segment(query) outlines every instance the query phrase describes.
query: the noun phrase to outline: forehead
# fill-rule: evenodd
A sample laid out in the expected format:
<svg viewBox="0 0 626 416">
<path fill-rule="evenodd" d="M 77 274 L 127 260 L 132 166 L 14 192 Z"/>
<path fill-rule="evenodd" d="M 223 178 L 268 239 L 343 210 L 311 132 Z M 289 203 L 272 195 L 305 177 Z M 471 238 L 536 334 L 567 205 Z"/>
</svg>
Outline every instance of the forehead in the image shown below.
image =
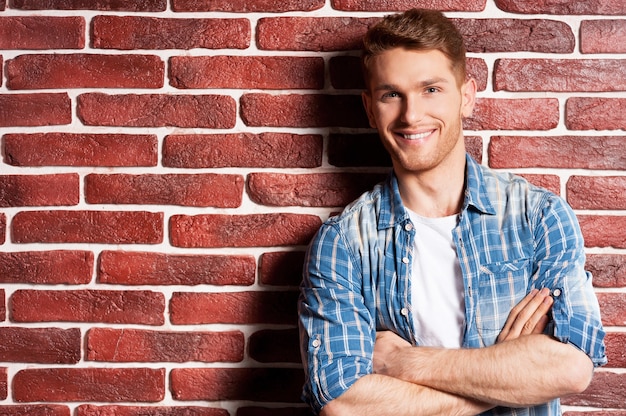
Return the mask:
<svg viewBox="0 0 626 416">
<path fill-rule="evenodd" d="M 377 84 L 390 84 L 394 85 L 409 82 L 419 82 L 430 79 L 456 80 L 452 67 L 452 61 L 444 54 L 438 50 L 411 50 L 403 48 L 393 48 L 373 57 L 370 62 L 368 70 L 369 78 L 369 83 L 374 89 Z"/>
</svg>

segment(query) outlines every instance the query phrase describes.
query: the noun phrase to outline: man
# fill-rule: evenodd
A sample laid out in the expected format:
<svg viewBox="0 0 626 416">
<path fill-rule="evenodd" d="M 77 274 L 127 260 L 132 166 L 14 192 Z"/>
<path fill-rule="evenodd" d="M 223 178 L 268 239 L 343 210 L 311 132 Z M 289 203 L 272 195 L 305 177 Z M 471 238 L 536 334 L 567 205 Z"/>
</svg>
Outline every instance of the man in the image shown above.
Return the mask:
<svg viewBox="0 0 626 416">
<path fill-rule="evenodd" d="M 369 31 L 364 40 L 363 64 L 367 90 L 362 97 L 371 126 L 377 129 L 394 165 L 389 179 L 360 197 L 339 215 L 328 220 L 313 239 L 307 253 L 299 306 L 302 355 L 306 374 L 304 397 L 315 412 L 324 415 L 560 415 L 559 396 L 583 391 L 590 382 L 594 367 L 606 362 L 599 309 L 589 276 L 584 270 L 584 243 L 574 214 L 562 199 L 513 175 L 497 173 L 477 164 L 465 151 L 461 121 L 473 111 L 476 92 L 475 80 L 466 77 L 463 39 L 452 23 L 437 11 L 415 10 L 387 17 Z"/>
</svg>

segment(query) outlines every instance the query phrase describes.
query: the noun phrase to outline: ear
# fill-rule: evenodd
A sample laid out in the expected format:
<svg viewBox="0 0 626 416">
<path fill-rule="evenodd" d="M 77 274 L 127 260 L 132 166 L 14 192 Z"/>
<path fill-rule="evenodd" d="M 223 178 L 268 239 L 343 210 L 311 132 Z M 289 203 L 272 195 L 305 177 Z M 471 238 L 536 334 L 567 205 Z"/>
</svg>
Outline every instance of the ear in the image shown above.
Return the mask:
<svg viewBox="0 0 626 416">
<path fill-rule="evenodd" d="M 364 91 L 363 91 L 361 95 L 363 104 L 368 118 L 370 127 L 376 129 L 377 127 L 374 115 L 373 114 L 373 108 L 372 97 L 368 90 Z"/>
<path fill-rule="evenodd" d="M 471 77 L 461 86 L 462 101 L 461 110 L 462 116 L 466 118 L 471 116 L 476 102 L 477 85 L 475 80 Z"/>
</svg>

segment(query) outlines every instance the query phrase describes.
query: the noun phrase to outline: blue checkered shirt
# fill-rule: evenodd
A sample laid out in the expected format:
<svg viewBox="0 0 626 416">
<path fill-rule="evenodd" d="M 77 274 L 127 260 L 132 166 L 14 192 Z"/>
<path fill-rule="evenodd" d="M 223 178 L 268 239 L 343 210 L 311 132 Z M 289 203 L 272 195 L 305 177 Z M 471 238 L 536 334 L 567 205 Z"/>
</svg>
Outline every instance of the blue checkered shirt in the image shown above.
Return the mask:
<svg viewBox="0 0 626 416">
<path fill-rule="evenodd" d="M 463 348 L 478 348 L 493 345 L 511 310 L 533 288 L 550 287 L 554 296 L 551 321 L 545 331 L 562 342 L 572 344 L 589 355 L 596 366 L 606 364 L 604 336 L 598 305 L 589 274 L 584 271 L 584 243 L 575 215 L 563 199 L 514 175 L 496 172 L 478 164 L 468 156 L 466 167 L 466 186 L 464 202 L 453 236 L 464 280 L 466 318 L 463 330 Z M 341 395 L 359 378 L 373 372 L 372 354 L 377 330 L 392 330 L 414 345 L 418 345 L 415 336 L 410 293 L 412 263 L 420 260 L 413 256 L 414 228 L 402 203 L 396 179 L 392 173 L 387 181 L 378 185 L 348 206 L 341 214 L 328 220 L 321 228 L 309 246 L 305 262 L 299 307 L 301 348 L 306 377 L 302 398 L 317 412 L 327 403 Z M 494 408 L 483 415 L 561 415 L 559 399 L 531 408 Z"/>
</svg>

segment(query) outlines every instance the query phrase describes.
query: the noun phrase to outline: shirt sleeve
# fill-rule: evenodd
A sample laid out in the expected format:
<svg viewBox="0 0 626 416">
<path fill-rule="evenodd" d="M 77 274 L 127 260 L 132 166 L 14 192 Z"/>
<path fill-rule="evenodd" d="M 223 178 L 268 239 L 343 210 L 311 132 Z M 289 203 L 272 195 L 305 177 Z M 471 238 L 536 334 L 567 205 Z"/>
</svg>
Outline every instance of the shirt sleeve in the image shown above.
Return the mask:
<svg viewBox="0 0 626 416">
<path fill-rule="evenodd" d="M 584 241 L 578 222 L 572 210 L 567 203 L 558 196 L 552 195 L 548 200 L 547 205 L 539 212 L 538 225 L 535 230 L 536 238 L 535 256 L 537 268 L 533 278 L 537 280 L 534 287 L 550 287 L 553 298 L 551 334 L 562 342 L 572 344 L 587 354 L 596 366 L 604 365 L 607 361 L 604 342 L 605 333 L 601 320 L 599 305 L 593 288 L 591 275 L 584 270 L 585 264 Z"/>
<path fill-rule="evenodd" d="M 303 391 L 303 399 L 317 412 L 330 401 L 338 397 L 361 377 L 373 372 L 372 357 L 375 335 L 375 326 L 373 318 L 365 306 L 361 292 L 361 270 L 352 260 L 348 246 L 333 225 L 324 225 L 310 244 L 305 261 L 300 296 L 298 305 L 301 353 L 305 371 L 305 383 Z"/>
</svg>

